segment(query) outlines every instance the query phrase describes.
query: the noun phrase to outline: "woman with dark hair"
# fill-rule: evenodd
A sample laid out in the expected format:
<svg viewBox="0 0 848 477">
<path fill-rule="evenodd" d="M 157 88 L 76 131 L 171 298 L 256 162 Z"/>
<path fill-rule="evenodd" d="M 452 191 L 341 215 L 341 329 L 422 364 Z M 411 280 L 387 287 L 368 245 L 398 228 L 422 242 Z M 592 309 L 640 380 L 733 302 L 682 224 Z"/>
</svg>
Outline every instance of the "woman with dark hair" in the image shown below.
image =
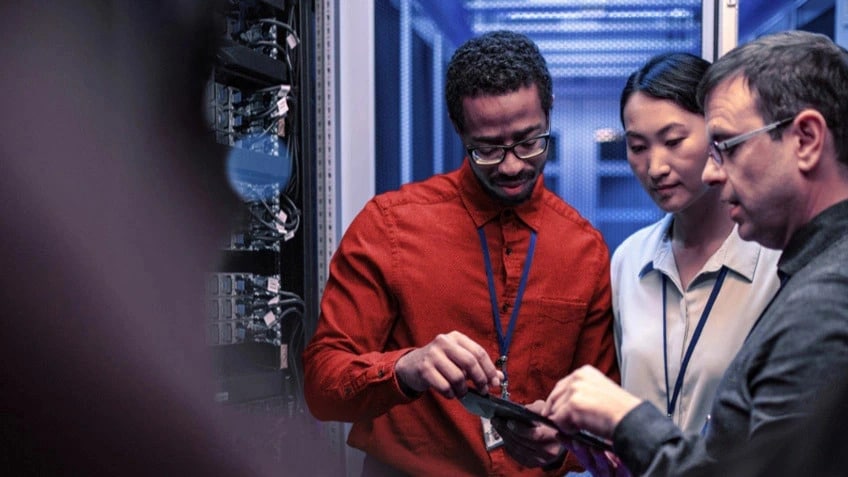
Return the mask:
<svg viewBox="0 0 848 477">
<path fill-rule="evenodd" d="M 635 402 L 646 400 L 667 414 L 685 433 L 701 433 L 709 422 L 709 411 L 718 383 L 754 323 L 779 288 L 776 265 L 780 253 L 741 239 L 718 190 L 700 180 L 708 157 L 708 141 L 703 110 L 697 101 L 696 90 L 710 63 L 689 53 L 666 53 L 655 56 L 629 76 L 621 94 L 620 111 L 630 168 L 653 201 L 667 214 L 662 219 L 630 235 L 615 251 L 610 265 L 616 348 L 621 372 L 621 385 Z M 630 473 L 612 457 L 572 442 L 570 446 L 583 464 L 594 473 L 622 476 Z"/>
<path fill-rule="evenodd" d="M 755 321 L 780 286 L 775 266 L 780 253 L 741 239 L 717 188 L 706 185 L 700 178 L 709 154 L 703 110 L 696 100 L 696 89 L 710 63 L 689 53 L 666 53 L 654 57 L 630 76 L 621 94 L 620 115 L 626 140 L 628 164 L 648 194 L 666 215 L 659 221 L 632 234 L 614 252 L 611 269 L 615 331 L 623 388 L 660 408 L 685 432 L 700 432 L 709 420 L 708 413 L 718 382 Z"/>
</svg>

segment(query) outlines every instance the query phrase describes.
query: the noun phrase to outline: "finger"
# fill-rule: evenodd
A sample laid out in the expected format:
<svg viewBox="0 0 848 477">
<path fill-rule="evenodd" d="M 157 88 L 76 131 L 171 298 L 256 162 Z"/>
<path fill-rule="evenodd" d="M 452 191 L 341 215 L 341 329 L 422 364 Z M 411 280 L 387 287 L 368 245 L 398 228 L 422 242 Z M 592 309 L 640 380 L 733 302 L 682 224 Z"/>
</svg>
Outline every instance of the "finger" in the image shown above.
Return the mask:
<svg viewBox="0 0 848 477">
<path fill-rule="evenodd" d="M 440 379 L 440 381 L 445 383 L 447 388 L 443 394 L 445 397 L 452 398 L 456 396 L 464 396 L 467 392 L 466 376 L 464 371 L 459 366 L 447 356 L 434 359 L 433 364 L 434 370 Z"/>
<path fill-rule="evenodd" d="M 490 382 L 490 385 L 496 387 L 500 386 L 501 382 L 505 379 L 505 375 L 504 374 L 501 370 L 497 370 L 496 373 L 496 378 Z"/>
<path fill-rule="evenodd" d="M 485 349 L 477 343 L 461 333 L 455 332 L 451 335 L 455 340 L 455 347 L 451 347 L 446 349 L 451 359 L 455 361 L 463 370 L 468 379 L 472 381 L 477 389 L 483 392 L 488 392 L 488 386 L 499 386 L 502 379 L 503 373 L 497 369 Z"/>
<path fill-rule="evenodd" d="M 627 468 L 616 454 L 610 451 L 604 451 L 604 454 L 609 462 L 610 462 L 611 467 L 615 470 L 611 473 L 616 477 L 631 477 L 632 475 Z"/>
<path fill-rule="evenodd" d="M 474 356 L 471 351 L 465 348 L 469 343 L 475 344 L 460 333 L 455 331 L 448 334 L 439 334 L 431 343 L 431 347 L 434 354 L 440 354 L 445 359 L 438 358 L 433 360 L 434 365 L 449 382 L 456 395 L 463 396 L 467 390 L 466 380 L 470 379 L 477 385 L 482 375 L 482 369 L 475 370 L 475 367 L 479 367 Z"/>
<path fill-rule="evenodd" d="M 618 467 L 621 466 L 621 461 L 620 459 L 614 452 L 610 451 L 604 451 L 604 453 L 608 460 L 612 463 L 614 467 Z"/>
<path fill-rule="evenodd" d="M 545 405 L 543 411 L 543 415 L 547 416 L 553 412 L 553 410 L 561 401 L 565 400 L 565 396 L 569 392 L 569 388 L 571 380 L 571 376 L 568 376 L 559 380 L 554 387 L 554 388 L 545 400 Z"/>
<path fill-rule="evenodd" d="M 461 382 L 463 386 L 465 381 L 463 372 L 453 364 L 453 363 L 447 356 L 441 344 L 434 342 L 426 347 L 425 356 L 420 360 L 419 369 L 419 374 L 421 378 L 428 386 L 447 398 L 452 398 L 457 395 L 454 385 L 455 382 Z M 460 395 L 465 395 L 463 390 Z"/>
<path fill-rule="evenodd" d="M 456 332 L 457 343 L 465 350 L 473 356 L 474 363 L 480 367 L 480 370 L 485 376 L 484 380 L 489 381 L 503 374 L 497 368 L 486 350 L 476 342 L 462 333 Z"/>
<path fill-rule="evenodd" d="M 556 457 L 559 448 L 557 445 L 555 452 L 551 452 L 546 446 L 540 446 L 538 442 L 525 440 L 519 435 L 506 431 L 501 436 L 504 440 L 506 450 L 509 455 L 518 462 L 527 467 L 536 467 L 540 466 Z"/>
<path fill-rule="evenodd" d="M 503 431 L 499 431 L 504 440 L 510 454 L 518 461 L 527 466 L 542 466 L 556 459 L 564 449 L 555 430 L 545 425 L 530 425 L 514 420 L 497 419 L 493 424 L 500 425 Z"/>
<path fill-rule="evenodd" d="M 545 403 L 545 408 L 542 414 L 554 422 L 561 431 L 567 434 L 573 434 L 583 427 L 582 420 L 583 416 L 580 409 L 580 393 L 575 387 L 579 385 L 574 379 L 567 377 L 559 384 L 560 388 L 555 390 Z"/>
<path fill-rule="evenodd" d="M 551 408 L 542 414 L 552 421 L 560 431 L 567 435 L 569 434 L 573 434 L 579 430 L 578 423 L 574 422 L 575 418 L 571 403 L 566 400 L 556 401 L 557 402 L 549 403 Z"/>
<path fill-rule="evenodd" d="M 450 382 L 443 376 L 441 372 L 434 367 L 431 366 L 421 370 L 421 379 L 424 380 L 431 389 L 449 399 L 455 396 Z"/>
<path fill-rule="evenodd" d="M 526 405 L 525 406 L 527 409 L 536 413 L 541 414 L 543 410 L 545 405 L 545 401 L 541 400 L 537 400 L 533 402 Z"/>
</svg>

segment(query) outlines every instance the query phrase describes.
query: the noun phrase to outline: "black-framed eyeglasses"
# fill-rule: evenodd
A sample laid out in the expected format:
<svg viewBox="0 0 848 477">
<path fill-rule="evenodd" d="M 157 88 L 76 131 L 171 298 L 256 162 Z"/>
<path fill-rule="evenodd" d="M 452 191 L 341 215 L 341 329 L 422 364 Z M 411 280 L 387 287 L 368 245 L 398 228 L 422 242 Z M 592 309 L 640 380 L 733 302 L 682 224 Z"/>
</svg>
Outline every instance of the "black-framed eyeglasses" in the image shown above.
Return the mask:
<svg viewBox="0 0 848 477">
<path fill-rule="evenodd" d="M 488 145 L 482 146 L 466 145 L 466 150 L 468 154 L 475 163 L 479 165 L 493 165 L 498 164 L 503 161 L 508 151 L 512 151 L 515 156 L 520 159 L 525 160 L 538 156 L 545 152 L 550 141 L 550 130 L 548 132 L 519 141 L 509 146 L 503 145 Z"/>
<path fill-rule="evenodd" d="M 724 160 L 723 154 L 732 148 L 741 144 L 759 134 L 771 131 L 785 125 L 794 120 L 795 116 L 776 121 L 760 128 L 732 137 L 723 141 L 712 141 L 710 145 L 709 155 L 719 166 L 723 164 Z"/>
</svg>

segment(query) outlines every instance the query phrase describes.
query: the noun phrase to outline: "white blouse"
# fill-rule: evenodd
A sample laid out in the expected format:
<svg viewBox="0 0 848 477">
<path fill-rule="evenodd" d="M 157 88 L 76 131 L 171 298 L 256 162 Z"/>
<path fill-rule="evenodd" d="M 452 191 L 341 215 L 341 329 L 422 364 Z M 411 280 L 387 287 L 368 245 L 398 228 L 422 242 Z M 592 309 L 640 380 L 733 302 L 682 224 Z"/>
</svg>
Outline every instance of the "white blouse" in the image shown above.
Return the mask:
<svg viewBox="0 0 848 477">
<path fill-rule="evenodd" d="M 729 270 L 690 358 L 676 404 L 670 416 L 684 432 L 700 432 L 707 418 L 717 386 L 726 368 L 741 346 L 751 327 L 779 288 L 776 264 L 781 253 L 741 239 L 736 227 L 693 279 L 686 290 L 682 290 L 670 238 L 672 215 L 668 214 L 658 222 L 631 235 L 614 252 L 611 265 L 612 296 L 615 338 L 623 388 L 637 396 L 649 401 L 665 413 L 685 354 L 714 286 L 720 269 L 725 265 Z M 666 276 L 666 343 L 663 337 L 662 275 Z M 664 345 L 667 352 L 667 386 L 665 360 L 663 350 Z"/>
</svg>

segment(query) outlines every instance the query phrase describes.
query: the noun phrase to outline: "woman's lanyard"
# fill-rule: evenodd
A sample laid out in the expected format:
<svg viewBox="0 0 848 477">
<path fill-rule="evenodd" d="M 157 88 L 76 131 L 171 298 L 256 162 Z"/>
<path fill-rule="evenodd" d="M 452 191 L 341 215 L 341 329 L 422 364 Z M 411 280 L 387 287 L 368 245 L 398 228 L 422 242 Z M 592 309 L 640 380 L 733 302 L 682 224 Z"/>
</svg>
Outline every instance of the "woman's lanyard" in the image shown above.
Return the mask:
<svg viewBox="0 0 848 477">
<path fill-rule="evenodd" d="M 669 390 L 668 367 L 668 351 L 666 315 L 666 288 L 667 280 L 666 276 L 662 273 L 663 327 L 663 344 L 666 392 L 667 404 L 667 416 L 672 417 L 683 383 L 685 373 L 690 359 L 716 299 L 729 269 L 723 266 L 719 272 L 708 300 L 687 348 L 674 387 L 673 392 L 670 396 Z"/>
<path fill-rule="evenodd" d="M 480 239 L 486 271 L 491 303 L 494 326 L 497 333 L 500 357 L 496 360 L 496 365 L 502 370 L 504 378 L 501 384 L 501 398 L 509 399 L 507 370 L 506 365 L 508 353 L 514 329 L 525 289 L 534 252 L 536 240 L 536 232 L 531 230 L 530 244 L 525 261 L 507 332 L 503 334 L 500 316 L 498 309 L 493 270 L 486 238 L 483 228 L 479 227 L 478 234 Z"/>
</svg>

